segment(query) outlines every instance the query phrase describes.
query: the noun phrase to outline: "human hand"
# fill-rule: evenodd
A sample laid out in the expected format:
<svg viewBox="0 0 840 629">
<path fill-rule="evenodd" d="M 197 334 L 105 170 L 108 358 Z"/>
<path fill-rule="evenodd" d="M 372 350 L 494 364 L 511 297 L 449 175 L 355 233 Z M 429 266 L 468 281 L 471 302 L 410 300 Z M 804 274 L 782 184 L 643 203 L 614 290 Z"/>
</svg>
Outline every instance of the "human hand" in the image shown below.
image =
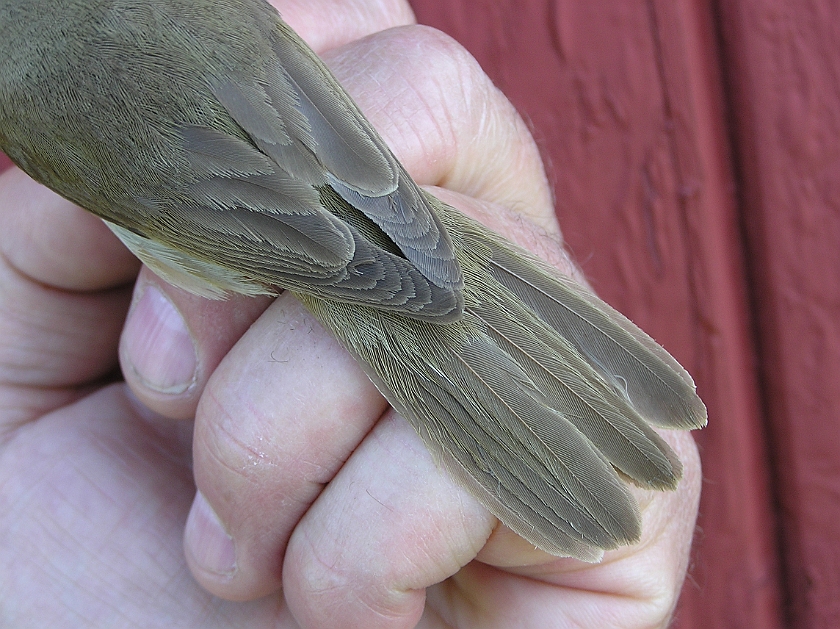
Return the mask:
<svg viewBox="0 0 840 629">
<path fill-rule="evenodd" d="M 412 429 L 391 411 L 354 362 L 293 298 L 210 302 L 189 296 L 142 270 L 119 349 L 126 383 L 104 383 L 116 367 L 117 345 L 137 265 L 99 221 L 32 183 L 15 170 L 0 181 L 0 426 L 0 532 L 6 542 L 0 550 L 0 619 L 22 626 L 288 626 L 361 627 L 462 626 L 649 626 L 666 623 L 682 583 L 699 494 L 699 464 L 690 435 L 665 435 L 685 465 L 684 478 L 677 493 L 638 492 L 644 514 L 641 544 L 607 553 L 602 564 L 591 565 L 538 553 L 508 532 L 434 464 Z M 407 7 L 395 0 L 340 2 L 277 3 L 285 19 L 326 56 L 337 75 L 419 183 L 439 186 L 434 194 L 573 273 L 561 249 L 549 192 L 536 149 L 523 123 L 458 45 L 426 28 L 382 29 L 411 21 Z M 185 564 L 181 532 L 188 512 Z M 203 497 L 194 500 L 193 474 Z"/>
</svg>

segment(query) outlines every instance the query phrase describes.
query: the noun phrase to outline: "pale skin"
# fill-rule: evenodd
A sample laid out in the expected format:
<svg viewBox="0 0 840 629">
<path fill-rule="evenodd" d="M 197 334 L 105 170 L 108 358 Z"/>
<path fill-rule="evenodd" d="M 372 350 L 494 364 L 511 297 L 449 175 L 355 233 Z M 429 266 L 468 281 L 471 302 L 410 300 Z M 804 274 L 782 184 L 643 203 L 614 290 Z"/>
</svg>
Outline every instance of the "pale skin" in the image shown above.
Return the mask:
<svg viewBox="0 0 840 629">
<path fill-rule="evenodd" d="M 0 618 L 5 626 L 96 627 L 651 627 L 666 626 L 684 580 L 699 499 L 700 465 L 693 439 L 686 433 L 664 434 L 685 465 L 684 477 L 677 492 L 637 492 L 643 511 L 643 538 L 640 544 L 607 553 L 599 565 L 543 555 L 502 527 L 474 499 L 439 470 L 410 426 L 393 412 L 350 357 L 291 296 L 213 302 L 190 296 L 143 270 L 101 222 L 11 169 L 0 177 L 0 543 Z M 277 0 L 282 15 L 324 57 L 418 183 L 570 273 L 539 154 L 523 122 L 459 45 L 431 29 L 413 26 L 410 8 L 398 0 Z M 126 381 L 113 381 L 118 363 Z"/>
</svg>

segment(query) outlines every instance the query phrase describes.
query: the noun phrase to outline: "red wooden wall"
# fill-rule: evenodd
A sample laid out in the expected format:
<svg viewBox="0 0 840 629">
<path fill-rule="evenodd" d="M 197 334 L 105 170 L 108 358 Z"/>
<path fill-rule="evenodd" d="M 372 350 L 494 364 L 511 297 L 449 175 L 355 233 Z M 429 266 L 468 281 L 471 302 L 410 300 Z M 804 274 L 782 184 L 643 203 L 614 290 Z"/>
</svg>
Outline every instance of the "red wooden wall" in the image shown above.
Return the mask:
<svg viewBox="0 0 840 629">
<path fill-rule="evenodd" d="M 710 426 L 696 436 L 703 459 L 705 480 L 693 562 L 674 625 L 681 628 L 840 628 L 840 200 L 840 5 L 824 0 L 412 0 L 419 21 L 443 29 L 464 44 L 530 122 L 547 162 L 567 243 L 601 295 L 655 336 L 690 369 L 709 408 Z"/>
</svg>

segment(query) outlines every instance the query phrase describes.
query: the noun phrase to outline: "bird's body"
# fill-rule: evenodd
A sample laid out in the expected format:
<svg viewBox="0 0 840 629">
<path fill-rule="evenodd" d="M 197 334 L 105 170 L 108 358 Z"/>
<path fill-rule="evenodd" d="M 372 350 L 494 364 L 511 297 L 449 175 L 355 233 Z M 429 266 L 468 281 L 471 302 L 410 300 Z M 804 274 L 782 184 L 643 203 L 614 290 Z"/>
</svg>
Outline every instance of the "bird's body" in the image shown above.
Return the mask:
<svg viewBox="0 0 840 629">
<path fill-rule="evenodd" d="M 543 550 L 588 559 L 639 536 L 639 520 L 635 503 L 618 473 L 645 488 L 674 488 L 680 476 L 679 460 L 648 424 L 688 430 L 705 424 L 705 410 L 685 369 L 633 324 L 575 283 L 419 189 L 323 64 L 263 0 L 52 0 L 36 3 L 14 0 L 0 6 L 0 147 L 28 174 L 102 218 L 138 256 L 166 279 L 197 294 L 218 298 L 230 293 L 265 294 L 291 289 L 357 358 L 392 405 L 411 421 L 437 458 L 508 526 Z"/>
</svg>

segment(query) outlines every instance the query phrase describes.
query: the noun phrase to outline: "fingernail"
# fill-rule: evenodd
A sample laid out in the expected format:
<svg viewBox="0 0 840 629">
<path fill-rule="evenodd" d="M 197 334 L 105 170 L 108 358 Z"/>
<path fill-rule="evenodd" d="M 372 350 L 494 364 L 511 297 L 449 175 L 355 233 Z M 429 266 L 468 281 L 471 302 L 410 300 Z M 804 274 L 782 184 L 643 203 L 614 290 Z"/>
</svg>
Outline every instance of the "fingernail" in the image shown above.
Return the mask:
<svg viewBox="0 0 840 629">
<path fill-rule="evenodd" d="M 232 575 L 236 568 L 236 560 L 233 540 L 225 531 L 219 519 L 201 492 L 197 492 L 185 528 L 185 542 L 187 550 L 196 564 L 205 571 L 222 575 Z"/>
<path fill-rule="evenodd" d="M 181 315 L 169 299 L 154 286 L 148 286 L 131 310 L 123 335 L 123 351 L 132 370 L 145 386 L 155 391 L 168 394 L 182 394 L 195 382 L 197 361 L 194 343 Z"/>
</svg>

